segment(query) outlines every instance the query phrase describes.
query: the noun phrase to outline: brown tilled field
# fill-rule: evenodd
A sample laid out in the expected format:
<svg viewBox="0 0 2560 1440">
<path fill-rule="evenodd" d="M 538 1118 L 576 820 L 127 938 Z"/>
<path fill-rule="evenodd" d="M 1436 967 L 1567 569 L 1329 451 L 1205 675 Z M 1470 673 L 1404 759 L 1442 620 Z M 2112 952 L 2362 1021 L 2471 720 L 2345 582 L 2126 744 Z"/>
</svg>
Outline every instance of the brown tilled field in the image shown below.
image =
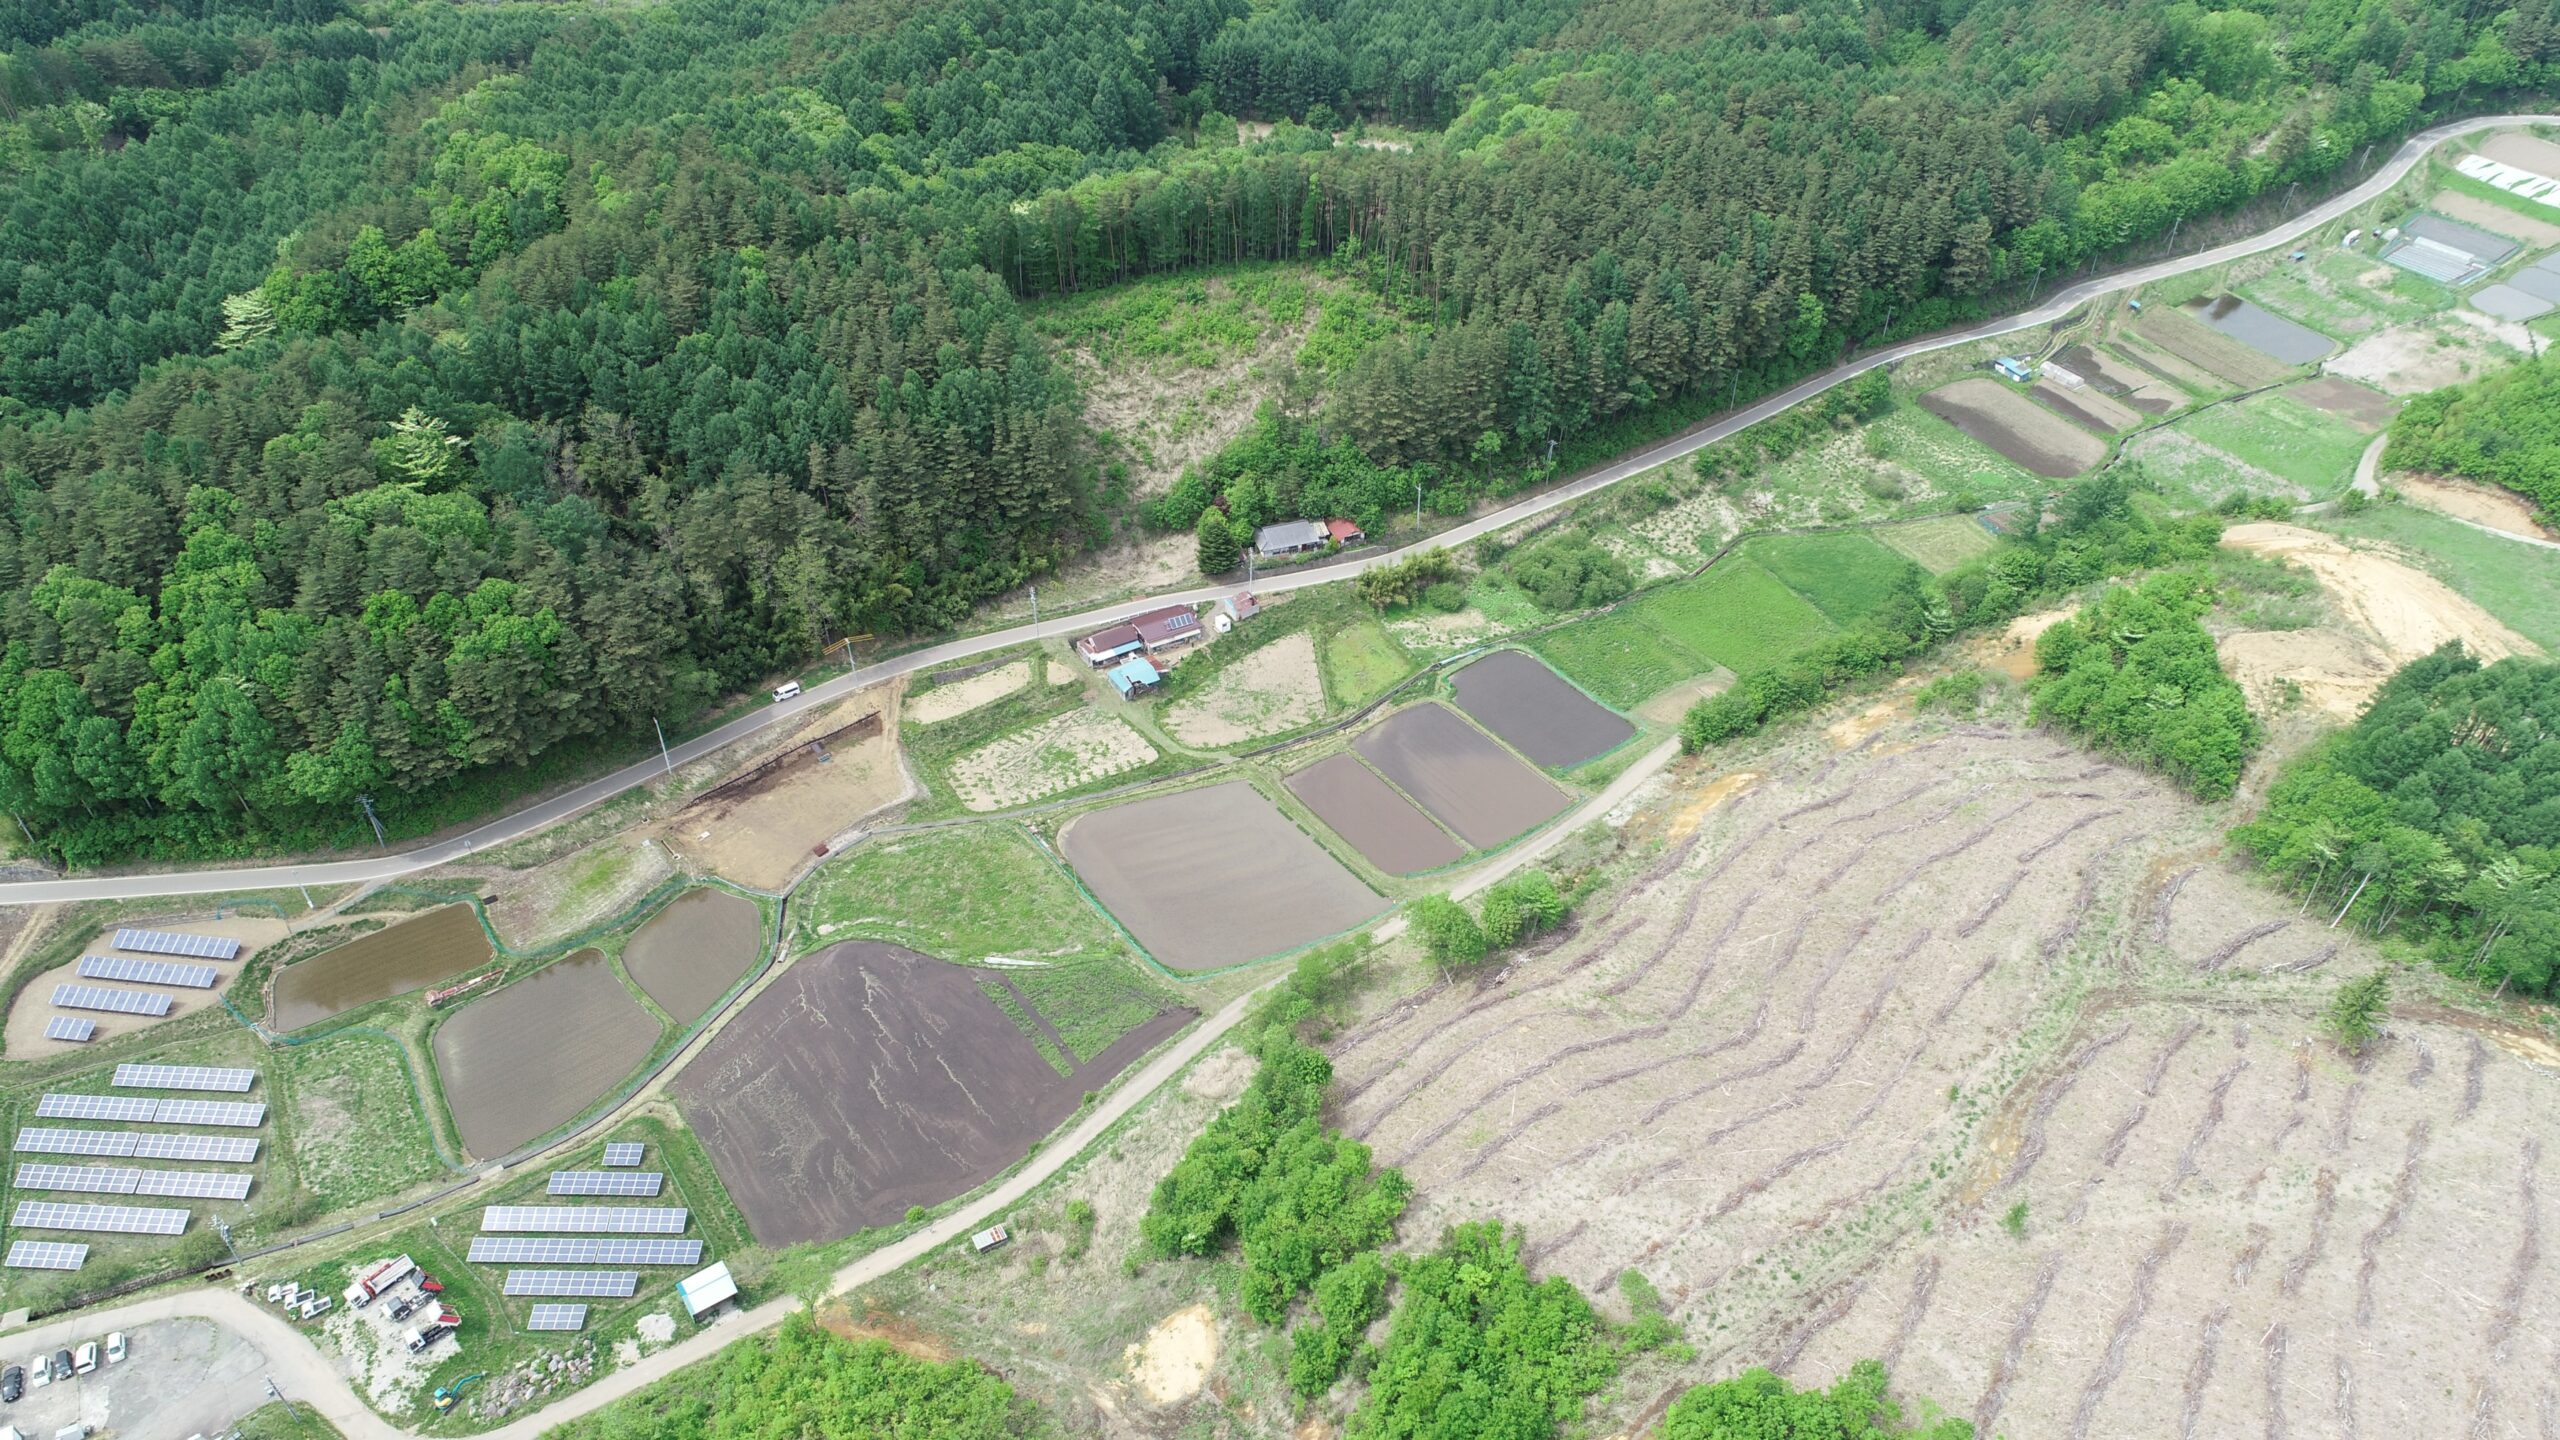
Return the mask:
<svg viewBox="0 0 2560 1440">
<path fill-rule="evenodd" d="M 1604 1292 L 1631 1266 L 1654 1282 L 1701 1351 L 1692 1380 L 1762 1363 L 1819 1384 L 1866 1355 L 1886 1359 L 1898 1385 L 2010 1437 L 2531 1434 L 2553 1349 L 2554 1272 L 2541 1263 L 2536 1167 L 2559 1093 L 2552 1073 L 2443 1018 L 2408 1023 L 2358 1067 L 2312 1033 L 2336 978 L 2374 963 L 2366 946 L 2254 884 L 2218 853 L 2219 814 L 2190 805 L 2150 778 L 2032 732 L 1920 722 L 1891 727 L 1845 754 L 1806 736 L 1675 838 L 1568 942 L 1487 979 L 1429 988 L 1351 1029 L 1336 1043 L 1338 1119 L 1419 1187 L 1408 1235 L 1484 1215 L 1525 1225 L 1535 1268 Z M 1692 817 L 1716 776 L 1660 806 Z"/>
</svg>

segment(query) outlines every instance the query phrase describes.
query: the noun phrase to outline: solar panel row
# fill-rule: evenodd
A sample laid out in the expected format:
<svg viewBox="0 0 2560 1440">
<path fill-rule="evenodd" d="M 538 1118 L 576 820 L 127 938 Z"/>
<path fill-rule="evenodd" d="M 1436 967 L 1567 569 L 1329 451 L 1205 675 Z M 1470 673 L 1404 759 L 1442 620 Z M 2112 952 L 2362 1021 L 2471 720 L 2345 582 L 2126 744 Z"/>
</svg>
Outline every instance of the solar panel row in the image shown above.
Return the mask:
<svg viewBox="0 0 2560 1440">
<path fill-rule="evenodd" d="M 83 1264 L 90 1247 L 85 1243 L 24 1240 L 12 1242 L 4 1263 L 11 1268 L 61 1270 L 76 1270 Z"/>
<path fill-rule="evenodd" d="M 13 1148 L 20 1153 L 68 1154 L 124 1157 L 134 1155 L 136 1141 L 142 1137 L 130 1133 L 77 1130 L 42 1127 L 27 1127 L 18 1131 Z"/>
<path fill-rule="evenodd" d="M 245 1200 L 253 1178 L 249 1174 L 232 1172 L 166 1171 L 124 1167 L 77 1166 L 53 1164 L 23 1164 L 17 1170 L 15 1183 L 22 1189 L 185 1198 Z"/>
<path fill-rule="evenodd" d="M 582 1303 L 548 1303 L 532 1305 L 527 1328 L 533 1331 L 576 1331 L 584 1327 L 589 1307 Z"/>
<path fill-rule="evenodd" d="M 220 972 L 210 966 L 118 956 L 86 956 L 79 962 L 78 973 L 84 978 L 177 986 L 186 988 L 209 989 L 220 983 Z"/>
<path fill-rule="evenodd" d="M 118 1065 L 112 1082 L 119 1087 L 195 1091 L 245 1092 L 251 1089 L 260 1072 L 250 1068 L 194 1066 L 125 1063 Z"/>
<path fill-rule="evenodd" d="M 662 1172 L 562 1171 L 551 1173 L 547 1193 L 556 1196 L 639 1196 L 654 1197 L 660 1193 L 664 1178 Z"/>
<path fill-rule="evenodd" d="M 49 1092 L 40 1097 L 37 1114 L 41 1118 L 123 1121 L 140 1123 L 153 1120 L 160 1102 L 141 1097 L 72 1094 Z"/>
<path fill-rule="evenodd" d="M 117 991 L 98 986 L 63 983 L 55 986 L 51 1003 L 59 1008 L 78 1009 L 156 1017 L 166 1015 L 174 1000 L 166 993 Z"/>
<path fill-rule="evenodd" d="M 704 1243 L 699 1239 L 537 1238 L 480 1236 L 472 1240 L 467 1257 L 474 1264 L 562 1264 L 693 1265 L 699 1262 Z"/>
<path fill-rule="evenodd" d="M 15 1227 L 160 1235 L 183 1234 L 191 1212 L 187 1209 L 76 1204 L 44 1201 L 20 1201 L 15 1208 L 11 1222 Z"/>
<path fill-rule="evenodd" d="M 612 1142 L 604 1147 L 602 1164 L 609 1168 L 617 1168 L 637 1166 L 641 1163 L 645 1146 L 640 1142 Z"/>
<path fill-rule="evenodd" d="M 626 1235 L 681 1234 L 687 1228 L 688 1212 L 684 1207 L 532 1206 L 491 1206 L 484 1208 L 482 1228 L 484 1232 L 522 1232 L 543 1231 Z"/>
<path fill-rule="evenodd" d="M 124 951 L 224 960 L 236 958 L 241 947 L 240 940 L 228 937 L 157 931 L 135 928 L 122 928 L 115 932 L 114 947 Z"/>
<path fill-rule="evenodd" d="M 134 1193 L 139 1196 L 228 1200 L 246 1200 L 254 1177 L 244 1172 L 142 1171 Z"/>
<path fill-rule="evenodd" d="M 253 1163 L 260 1143 L 257 1138 L 170 1134 L 90 1131 L 29 1126 L 18 1131 L 13 1148 L 22 1153 L 66 1154 L 227 1163 Z"/>
<path fill-rule="evenodd" d="M 59 1016 L 49 1018 L 45 1031 L 46 1039 L 75 1042 L 86 1042 L 93 1038 L 97 1031 L 97 1022 L 83 1017 Z"/>
<path fill-rule="evenodd" d="M 639 1277 L 636 1272 L 565 1271 L 559 1270 L 514 1270 L 507 1274 L 502 1291 L 508 1296 L 575 1295 L 611 1298 L 628 1298 L 636 1292 Z"/>
</svg>

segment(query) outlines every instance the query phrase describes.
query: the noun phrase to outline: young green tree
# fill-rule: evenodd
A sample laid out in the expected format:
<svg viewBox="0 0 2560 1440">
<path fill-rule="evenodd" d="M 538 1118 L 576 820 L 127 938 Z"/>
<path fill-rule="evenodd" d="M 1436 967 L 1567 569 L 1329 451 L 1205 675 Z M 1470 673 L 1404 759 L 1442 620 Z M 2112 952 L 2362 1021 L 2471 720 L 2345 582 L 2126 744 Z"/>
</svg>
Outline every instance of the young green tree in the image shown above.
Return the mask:
<svg viewBox="0 0 2560 1440">
<path fill-rule="evenodd" d="M 1409 922 L 1427 956 L 1444 970 L 1481 962 L 1487 952 L 1487 937 L 1478 923 L 1461 905 L 1444 895 L 1433 894 L 1418 899 L 1408 908 Z"/>
<path fill-rule="evenodd" d="M 1223 575 L 1235 569 L 1241 563 L 1242 545 L 1235 526 L 1222 511 L 1213 506 L 1201 512 L 1195 530 L 1197 562 L 1201 574 L 1209 576 Z"/>
<path fill-rule="evenodd" d="M 2351 1054 L 2359 1052 L 2379 1034 L 2389 1001 L 2390 984 L 2387 970 L 2377 969 L 2364 976 L 2342 983 L 2323 1017 L 2324 1026 L 2341 1047 Z"/>
</svg>

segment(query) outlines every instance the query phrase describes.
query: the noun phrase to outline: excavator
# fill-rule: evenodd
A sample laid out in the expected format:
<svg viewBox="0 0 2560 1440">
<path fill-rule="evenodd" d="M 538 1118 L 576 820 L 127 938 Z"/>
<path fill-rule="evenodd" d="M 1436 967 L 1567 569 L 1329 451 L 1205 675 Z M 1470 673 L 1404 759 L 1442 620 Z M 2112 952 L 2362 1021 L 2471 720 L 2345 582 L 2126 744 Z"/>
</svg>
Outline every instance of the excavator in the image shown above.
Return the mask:
<svg viewBox="0 0 2560 1440">
<path fill-rule="evenodd" d="M 449 1413 L 458 1402 L 464 1389 L 470 1384 L 485 1378 L 485 1372 L 475 1372 L 456 1381 L 451 1386 L 441 1386 L 436 1389 L 433 1398 L 438 1414 Z"/>
</svg>

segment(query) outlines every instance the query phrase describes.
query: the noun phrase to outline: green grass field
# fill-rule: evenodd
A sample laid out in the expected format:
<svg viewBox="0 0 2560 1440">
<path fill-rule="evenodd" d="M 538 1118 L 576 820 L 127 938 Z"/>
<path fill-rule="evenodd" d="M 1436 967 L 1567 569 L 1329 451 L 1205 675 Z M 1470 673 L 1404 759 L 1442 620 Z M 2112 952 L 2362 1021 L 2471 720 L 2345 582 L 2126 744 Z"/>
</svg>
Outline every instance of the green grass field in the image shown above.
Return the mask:
<svg viewBox="0 0 2560 1440">
<path fill-rule="evenodd" d="M 1981 523 L 1969 516 L 1942 516 L 1882 528 L 1873 533 L 1878 541 L 1936 574 L 1947 573 L 1974 559 L 1988 554 L 1996 547 L 1997 541 Z"/>
<path fill-rule="evenodd" d="M 1677 647 L 1624 608 L 1540 635 L 1529 641 L 1527 646 L 1603 702 L 1623 710 L 1705 669 L 1703 660 Z"/>
<path fill-rule="evenodd" d="M 2324 515 L 2315 523 L 2341 534 L 2384 541 L 2413 554 L 2425 568 L 2521 634 L 2552 652 L 2560 653 L 2560 559 L 2550 552 L 2484 533 L 2418 507 L 2403 504 L 2378 506 L 2358 515 Z"/>
<path fill-rule="evenodd" d="M 1320 651 L 1321 670 L 1330 703 L 1337 708 L 1355 706 L 1374 698 L 1414 669 L 1412 661 L 1375 620 L 1367 620 L 1335 631 L 1325 638 Z"/>
<path fill-rule="evenodd" d="M 1865 532 L 1839 532 L 1765 537 L 1748 542 L 1742 552 L 1811 603 L 1836 625 L 1851 626 L 1876 613 L 1913 571 L 1913 563 Z"/>
<path fill-rule="evenodd" d="M 239 1440 L 342 1440 L 342 1433 L 306 1404 L 278 1402 L 265 1405 L 238 1420 L 232 1430 Z"/>
<path fill-rule="evenodd" d="M 1783 661 L 1836 628 L 1821 612 L 1744 554 L 1718 564 L 1697 580 L 1655 591 L 1625 608 L 1683 649 L 1740 673 Z"/>
<path fill-rule="evenodd" d="M 2352 478 L 2357 461 L 2372 437 L 2342 420 L 2280 394 L 2268 394 L 2198 412 L 2174 427 L 2228 454 L 2296 483 L 2316 497 L 2336 493 Z"/>
<path fill-rule="evenodd" d="M 1007 969 L 1006 975 L 1058 1032 L 1078 1063 L 1088 1063 L 1119 1038 L 1166 1007 L 1171 997 L 1143 979 L 1125 963 L 1116 960 L 1079 962 L 1034 969 Z"/>
<path fill-rule="evenodd" d="M 873 840 L 820 867 L 799 891 L 792 947 L 795 953 L 852 938 L 893 942 L 947 960 L 976 964 L 991 955 L 1059 960 L 1120 954 L 1120 940 L 1022 831 L 1005 822 L 989 822 Z"/>
<path fill-rule="evenodd" d="M 2241 295 L 2269 309 L 2349 343 L 2398 322 L 2415 319 L 2449 308 L 2456 297 L 2446 288 L 2394 266 L 2386 266 L 2373 255 L 2324 245 L 2303 265 L 2287 264 L 2235 288 Z M 2366 285 L 2363 278 L 2381 269 L 2388 275 L 2380 284 Z"/>
<path fill-rule="evenodd" d="M 986 971 L 977 981 L 978 989 L 1004 1013 L 1058 1075 L 1063 1078 L 1073 1075 L 1073 1062 L 1066 1057 L 996 972 Z"/>
<path fill-rule="evenodd" d="M 409 1187 L 450 1173 L 437 1155 L 397 1043 L 383 1036 L 350 1035 L 282 1049 L 271 1064 L 290 1098 L 286 1131 L 301 1180 L 325 1211 L 333 1212 L 389 1197 Z"/>
</svg>

